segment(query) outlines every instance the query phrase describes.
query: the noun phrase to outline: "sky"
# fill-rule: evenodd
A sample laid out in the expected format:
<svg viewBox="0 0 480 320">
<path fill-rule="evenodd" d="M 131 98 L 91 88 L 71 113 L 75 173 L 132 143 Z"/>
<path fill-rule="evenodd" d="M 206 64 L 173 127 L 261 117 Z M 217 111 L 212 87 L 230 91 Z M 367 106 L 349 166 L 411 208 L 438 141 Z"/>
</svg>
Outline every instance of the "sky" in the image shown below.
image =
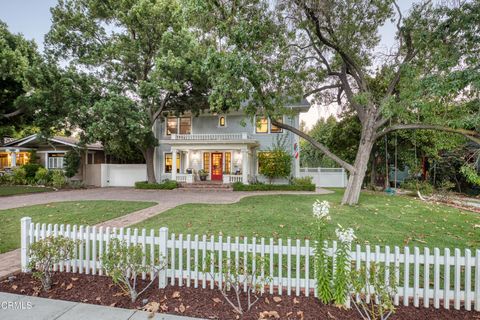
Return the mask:
<svg viewBox="0 0 480 320">
<path fill-rule="evenodd" d="M 8 25 L 10 31 L 14 33 L 22 33 L 26 38 L 35 40 L 40 50 L 43 50 L 43 43 L 45 34 L 49 31 L 51 24 L 51 17 L 50 8 L 56 4 L 58 0 L 0 0 L 0 19 Z M 309 112 L 300 114 L 301 120 L 305 121 L 306 125 L 310 128 L 317 122 L 319 118 L 325 118 L 331 115 L 338 114 L 340 110 L 336 104 L 330 105 L 315 105 L 310 108 Z M 393 23 L 389 22 L 380 29 L 382 40 L 380 46 L 382 48 L 388 48 L 394 46 L 395 27 Z M 418 0 L 399 0 L 398 3 L 403 13 L 407 13 L 413 2 Z"/>
</svg>

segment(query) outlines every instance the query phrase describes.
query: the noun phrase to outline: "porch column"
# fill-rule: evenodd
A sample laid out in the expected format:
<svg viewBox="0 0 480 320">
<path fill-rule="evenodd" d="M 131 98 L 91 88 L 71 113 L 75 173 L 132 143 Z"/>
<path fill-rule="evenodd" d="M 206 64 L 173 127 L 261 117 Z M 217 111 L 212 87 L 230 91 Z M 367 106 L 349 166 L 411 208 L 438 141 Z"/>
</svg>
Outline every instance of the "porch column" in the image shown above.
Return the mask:
<svg viewBox="0 0 480 320">
<path fill-rule="evenodd" d="M 246 150 L 242 150 L 242 181 L 244 184 L 248 184 L 248 175 L 249 169 L 248 171 L 249 165 L 249 157 L 248 150 L 244 149 Z"/>
<path fill-rule="evenodd" d="M 186 153 L 185 168 L 184 168 L 185 170 L 191 168 L 190 161 L 190 154 L 191 150 L 187 150 Z"/>
<path fill-rule="evenodd" d="M 17 152 L 13 151 L 11 153 L 11 167 L 15 167 L 16 165 L 16 153 Z"/>
<path fill-rule="evenodd" d="M 174 148 L 171 149 L 172 153 L 172 174 L 171 176 L 172 180 L 176 181 L 177 171 L 177 150 Z"/>
</svg>

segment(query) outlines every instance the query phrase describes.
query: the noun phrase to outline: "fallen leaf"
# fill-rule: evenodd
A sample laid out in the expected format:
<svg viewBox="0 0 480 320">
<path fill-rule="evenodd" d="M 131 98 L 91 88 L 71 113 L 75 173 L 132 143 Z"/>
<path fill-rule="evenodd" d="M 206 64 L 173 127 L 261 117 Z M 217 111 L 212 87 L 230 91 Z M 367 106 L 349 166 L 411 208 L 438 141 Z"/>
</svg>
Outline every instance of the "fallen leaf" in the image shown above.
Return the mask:
<svg viewBox="0 0 480 320">
<path fill-rule="evenodd" d="M 76 281 L 79 279 L 76 277 L 72 277 L 71 279 L 72 281 Z"/>
<path fill-rule="evenodd" d="M 300 317 L 300 320 L 304 320 L 304 312 L 302 311 L 298 311 L 297 313 L 298 314 L 296 315 Z"/>
<path fill-rule="evenodd" d="M 294 313 L 292 312 L 288 312 L 286 315 L 286 317 L 288 317 L 292 315 Z"/>
<path fill-rule="evenodd" d="M 216 303 L 221 303 L 222 302 L 221 299 L 217 298 L 213 298 L 212 300 Z"/>
<path fill-rule="evenodd" d="M 87 299 L 83 299 L 82 302 L 85 302 L 83 303 L 90 301 Z"/>
<path fill-rule="evenodd" d="M 59 286 L 63 288 L 65 286 L 65 282 L 61 282 L 63 283 Z"/>
<path fill-rule="evenodd" d="M 186 310 L 186 308 L 183 304 L 183 302 L 179 307 L 179 311 L 182 313 L 184 313 Z"/>
<path fill-rule="evenodd" d="M 113 303 L 108 306 L 112 307 L 115 307 L 116 303 L 116 302 Z"/>
<path fill-rule="evenodd" d="M 272 318 L 279 319 L 280 317 L 280 316 L 277 311 L 264 311 L 260 313 L 260 318 L 258 319 L 265 319 Z"/>
<path fill-rule="evenodd" d="M 330 319 L 338 319 L 336 317 L 332 315 L 328 310 L 327 313 L 327 314 Z"/>
<path fill-rule="evenodd" d="M 168 307 L 167 304 L 162 304 L 160 307 L 161 310 L 165 312 L 168 311 Z"/>
<path fill-rule="evenodd" d="M 101 300 L 101 297 L 98 297 L 94 300 L 99 301 Z"/>
<path fill-rule="evenodd" d="M 160 306 L 161 305 L 157 302 L 148 302 L 143 308 L 143 310 L 151 313 L 155 313 L 159 310 Z"/>
<path fill-rule="evenodd" d="M 278 303 L 282 301 L 283 300 L 279 297 L 273 297 L 274 302 Z"/>
<path fill-rule="evenodd" d="M 266 304 L 270 304 L 270 302 L 268 298 L 266 296 L 265 298 L 265 302 Z"/>
<path fill-rule="evenodd" d="M 73 288 L 73 284 L 71 282 L 68 286 L 67 284 L 66 290 L 69 290 Z"/>
<path fill-rule="evenodd" d="M 172 298 L 180 298 L 180 292 L 179 291 L 175 291 L 172 295 Z"/>
<path fill-rule="evenodd" d="M 12 287 L 10 287 L 14 290 L 17 290 L 18 286 L 16 285 L 12 285 Z"/>
<path fill-rule="evenodd" d="M 296 298 L 293 299 L 294 304 L 298 304 L 301 302 Z"/>
</svg>

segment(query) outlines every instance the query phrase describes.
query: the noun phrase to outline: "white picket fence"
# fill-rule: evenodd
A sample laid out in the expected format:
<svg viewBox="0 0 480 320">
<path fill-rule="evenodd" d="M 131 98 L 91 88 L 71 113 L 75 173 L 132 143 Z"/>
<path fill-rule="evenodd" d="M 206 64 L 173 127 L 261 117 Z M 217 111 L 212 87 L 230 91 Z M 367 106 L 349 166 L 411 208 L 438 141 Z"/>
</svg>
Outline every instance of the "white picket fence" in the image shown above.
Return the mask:
<svg viewBox="0 0 480 320">
<path fill-rule="evenodd" d="M 21 218 L 21 263 L 23 271 L 28 271 L 28 252 L 30 244 L 48 236 L 64 236 L 81 242 L 75 249 L 73 260 L 60 262 L 53 270 L 60 271 L 101 275 L 105 274 L 100 259 L 112 238 L 118 238 L 126 241 L 128 245 L 140 244 L 144 253 L 144 265 L 153 266 L 149 274 L 142 274 L 143 279 L 152 276 L 154 261 L 167 266 L 159 275 L 159 287 L 164 288 L 167 284 L 190 287 L 215 288 L 215 282 L 222 283 L 222 263 L 226 258 L 237 265 L 240 257 L 260 256 L 267 261 L 266 265 L 258 266 L 263 277 L 268 277 L 272 281 L 262 287 L 262 291 L 282 295 L 316 295 L 314 273 L 314 253 L 313 244 L 309 241 L 256 238 L 222 237 L 174 234 L 169 234 L 168 228 L 161 228 L 157 231 L 142 229 L 57 225 L 33 223 L 29 217 Z M 474 257 L 470 249 L 441 250 L 437 248 L 432 251 L 428 248 L 423 249 L 406 247 L 401 251 L 399 247 L 379 246 L 374 247 L 357 245 L 351 252 L 352 264 L 357 270 L 374 262 L 384 266 L 385 280 L 390 279 L 390 272 L 394 272 L 397 291 L 394 301 L 395 305 L 401 304 L 418 306 L 450 309 L 451 304 L 457 311 L 463 305 L 464 309 L 480 311 L 480 250 L 476 250 Z M 217 255 L 219 264 L 207 266 L 207 255 Z M 332 242 L 328 253 L 335 258 L 336 243 Z M 250 259 L 252 264 L 258 259 Z M 201 272 L 208 269 L 209 273 Z"/>
</svg>

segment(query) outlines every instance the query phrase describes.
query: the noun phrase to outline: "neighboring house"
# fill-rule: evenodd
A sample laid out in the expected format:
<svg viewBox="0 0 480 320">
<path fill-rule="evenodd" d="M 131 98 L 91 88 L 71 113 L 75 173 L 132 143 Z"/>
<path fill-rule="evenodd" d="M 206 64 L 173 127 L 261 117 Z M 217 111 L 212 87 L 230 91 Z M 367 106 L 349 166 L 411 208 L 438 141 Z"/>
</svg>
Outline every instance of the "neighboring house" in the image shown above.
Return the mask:
<svg viewBox="0 0 480 320">
<path fill-rule="evenodd" d="M 179 117 L 164 117 L 158 120 L 155 126 L 156 135 L 159 140 L 155 162 L 157 180 L 170 179 L 188 183 L 194 182 L 196 178 L 195 173 L 202 169 L 208 172 L 208 180 L 228 183 L 239 182 L 248 183 L 254 181 L 267 181 L 261 174 L 261 166 L 258 162 L 258 154 L 262 152 L 268 152 L 280 137 L 286 140 L 287 150 L 292 156 L 292 176 L 298 177 L 300 169 L 299 156 L 299 139 L 297 135 L 272 125 L 266 117 L 256 117 L 252 119 L 240 111 L 226 114 L 203 114 L 198 117 L 186 114 Z M 299 129 L 299 113 L 308 111 L 310 106 L 305 99 L 303 102 L 289 107 L 293 111 L 293 115 L 285 116 L 278 120 Z"/>
<path fill-rule="evenodd" d="M 36 133 L 27 137 L 7 142 L 2 146 L 0 146 L 0 170 L 7 170 L 28 163 L 32 154 L 36 157 L 35 162 L 40 164 L 46 168 L 51 169 L 64 169 L 64 156 L 68 151 L 79 147 L 79 140 L 71 137 L 54 136 L 46 139 L 42 138 Z M 77 174 L 74 178 L 79 179 L 84 179 L 85 165 L 103 163 L 107 160 L 101 144 L 100 143 L 86 145 L 85 149 L 81 149 L 81 162 L 79 170 Z"/>
</svg>

